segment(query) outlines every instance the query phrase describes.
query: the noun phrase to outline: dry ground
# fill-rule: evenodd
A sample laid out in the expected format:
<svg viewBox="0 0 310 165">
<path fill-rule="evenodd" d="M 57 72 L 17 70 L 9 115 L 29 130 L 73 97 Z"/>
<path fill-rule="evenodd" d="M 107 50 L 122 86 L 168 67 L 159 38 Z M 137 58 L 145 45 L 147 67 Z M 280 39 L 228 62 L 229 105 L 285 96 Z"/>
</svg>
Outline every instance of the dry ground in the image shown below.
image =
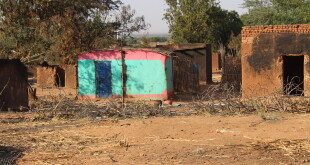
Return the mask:
<svg viewBox="0 0 310 165">
<path fill-rule="evenodd" d="M 255 113 L 229 116 L 220 113 L 213 115 L 197 115 L 197 113 L 188 110 L 189 103 L 193 96 L 184 95 L 175 100 L 174 104 L 181 103 L 182 107 L 163 108 L 168 113 L 182 116 L 159 117 L 141 116 L 137 118 L 120 120 L 116 118 L 80 119 L 67 119 L 51 118 L 47 121 L 25 120 L 33 118 L 33 113 L 4 113 L 0 114 L 0 164 L 6 161 L 1 161 L 6 155 L 5 151 L 10 151 L 12 158 L 20 157 L 16 164 L 25 165 L 41 165 L 45 164 L 75 165 L 130 164 L 256 164 L 310 164 L 310 113 L 296 114 L 280 112 L 276 113 L 266 113 L 267 120 L 263 120 L 261 115 Z M 75 90 L 67 91 L 60 89 L 45 89 L 37 88 L 38 96 L 43 96 L 55 94 L 63 94 L 67 96 L 75 96 Z M 220 82 L 220 73 L 214 73 L 213 82 Z M 102 104 L 100 100 L 94 104 Z M 58 108 L 66 107 L 65 105 Z"/>
<path fill-rule="evenodd" d="M 0 123 L 0 146 L 8 146 L 23 149 L 24 156 L 18 160 L 18 164 L 23 165 L 46 164 L 91 164 L 95 165 L 108 164 L 305 164 L 310 163 L 310 114 L 288 114 L 280 113 L 271 115 L 276 116 L 275 120 L 264 121 L 257 115 L 231 116 L 227 117 L 223 116 L 206 116 L 162 117 L 143 119 L 129 119 L 125 120 L 109 119 L 103 119 L 95 121 L 91 120 L 52 120 L 48 122 L 40 122 Z"/>
</svg>

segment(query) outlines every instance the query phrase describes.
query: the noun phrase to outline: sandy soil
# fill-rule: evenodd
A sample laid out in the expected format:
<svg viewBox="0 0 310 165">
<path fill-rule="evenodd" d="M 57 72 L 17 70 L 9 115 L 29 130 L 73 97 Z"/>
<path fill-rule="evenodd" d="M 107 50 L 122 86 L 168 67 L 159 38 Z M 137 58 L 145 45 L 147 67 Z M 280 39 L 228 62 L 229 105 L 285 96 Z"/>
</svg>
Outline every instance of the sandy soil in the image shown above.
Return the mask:
<svg viewBox="0 0 310 165">
<path fill-rule="evenodd" d="M 257 115 L 223 117 L 225 116 L 199 116 L 177 117 L 166 118 L 162 117 L 145 119 L 134 119 L 122 120 L 112 119 L 93 121 L 88 120 L 60 121 L 54 120 L 47 122 L 26 122 L 11 124 L 0 124 L 0 145 L 19 147 L 25 149 L 24 155 L 17 163 L 21 165 L 48 164 L 91 164 L 95 165 L 110 164 L 306 164 L 310 162 L 310 114 L 274 114 L 275 120 L 264 121 Z"/>
</svg>

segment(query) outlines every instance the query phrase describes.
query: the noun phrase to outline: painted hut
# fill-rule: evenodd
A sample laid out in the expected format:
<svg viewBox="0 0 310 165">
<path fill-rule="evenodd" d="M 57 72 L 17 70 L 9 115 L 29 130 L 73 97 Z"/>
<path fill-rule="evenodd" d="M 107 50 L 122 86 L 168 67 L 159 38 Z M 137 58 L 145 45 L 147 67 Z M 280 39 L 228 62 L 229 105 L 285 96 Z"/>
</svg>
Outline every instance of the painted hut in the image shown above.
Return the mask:
<svg viewBox="0 0 310 165">
<path fill-rule="evenodd" d="M 98 98 L 121 97 L 123 93 L 123 83 L 125 86 L 125 96 L 130 98 L 151 99 L 161 99 L 159 100 L 168 99 L 173 94 L 172 65 L 172 59 L 169 52 L 158 52 L 147 50 L 127 50 L 123 51 L 123 59 L 122 56 L 122 52 L 115 50 L 111 51 L 97 51 L 81 54 L 78 57 L 78 78 L 79 90 L 78 94 L 80 99 L 91 98 Z M 121 76 L 123 72 L 125 76 Z"/>
<path fill-rule="evenodd" d="M 17 59 L 10 60 L 8 59 L 0 59 L 0 111 L 6 111 L 9 109 L 13 109 L 18 110 L 22 107 L 27 107 L 28 105 L 28 91 L 27 68 Z"/>
</svg>

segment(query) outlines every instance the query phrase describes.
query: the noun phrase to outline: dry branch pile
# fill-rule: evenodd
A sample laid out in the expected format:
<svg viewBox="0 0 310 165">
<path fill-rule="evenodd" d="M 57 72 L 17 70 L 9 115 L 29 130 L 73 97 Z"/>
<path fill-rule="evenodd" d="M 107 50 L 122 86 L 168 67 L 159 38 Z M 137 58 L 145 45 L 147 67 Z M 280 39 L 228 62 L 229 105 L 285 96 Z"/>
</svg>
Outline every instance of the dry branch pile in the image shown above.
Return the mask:
<svg viewBox="0 0 310 165">
<path fill-rule="evenodd" d="M 92 119 L 101 118 L 111 118 L 115 117 L 120 118 L 148 117 L 155 116 L 170 116 L 171 114 L 169 108 L 162 107 L 156 104 L 150 104 L 143 101 L 139 101 L 131 102 L 126 103 L 124 108 L 121 108 L 121 100 L 112 100 L 100 103 L 89 101 L 78 102 L 74 100 L 64 97 L 60 99 L 56 97 L 53 98 L 48 100 L 42 100 L 42 99 L 37 102 L 36 106 L 33 110 L 37 115 L 36 119 L 39 120 L 50 119 L 54 118 L 67 119 L 92 118 Z"/>
<path fill-rule="evenodd" d="M 216 87 L 211 87 L 207 89 L 204 93 L 200 95 L 190 104 L 191 108 L 199 114 L 207 113 L 212 114 L 222 114 L 227 115 L 240 114 L 244 114 L 256 112 L 259 113 L 278 112 L 301 113 L 310 113 L 310 98 L 302 97 L 295 97 L 285 96 L 275 93 L 266 97 L 248 98 L 244 96 L 242 98 L 240 92 L 235 92 L 235 86 L 230 86 L 229 88 L 223 89 Z"/>
</svg>

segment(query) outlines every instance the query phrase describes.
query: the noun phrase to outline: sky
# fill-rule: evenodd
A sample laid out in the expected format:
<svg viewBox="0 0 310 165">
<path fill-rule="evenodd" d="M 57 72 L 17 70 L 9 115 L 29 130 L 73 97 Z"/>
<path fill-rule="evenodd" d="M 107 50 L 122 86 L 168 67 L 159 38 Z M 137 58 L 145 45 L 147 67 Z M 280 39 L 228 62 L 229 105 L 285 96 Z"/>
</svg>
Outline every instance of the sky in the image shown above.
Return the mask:
<svg viewBox="0 0 310 165">
<path fill-rule="evenodd" d="M 130 4 L 131 8 L 136 10 L 136 15 L 139 16 L 144 15 L 146 22 L 150 24 L 152 26 L 146 31 L 140 32 L 140 34 L 164 34 L 168 33 L 169 29 L 167 23 L 162 19 L 164 14 L 167 7 L 166 3 L 165 5 L 165 0 L 122 0 L 125 6 L 126 5 Z M 243 14 L 247 10 L 240 8 L 240 6 L 243 2 L 243 0 L 220 0 L 220 4 L 222 8 L 229 10 L 236 10 L 239 14 Z"/>
</svg>

